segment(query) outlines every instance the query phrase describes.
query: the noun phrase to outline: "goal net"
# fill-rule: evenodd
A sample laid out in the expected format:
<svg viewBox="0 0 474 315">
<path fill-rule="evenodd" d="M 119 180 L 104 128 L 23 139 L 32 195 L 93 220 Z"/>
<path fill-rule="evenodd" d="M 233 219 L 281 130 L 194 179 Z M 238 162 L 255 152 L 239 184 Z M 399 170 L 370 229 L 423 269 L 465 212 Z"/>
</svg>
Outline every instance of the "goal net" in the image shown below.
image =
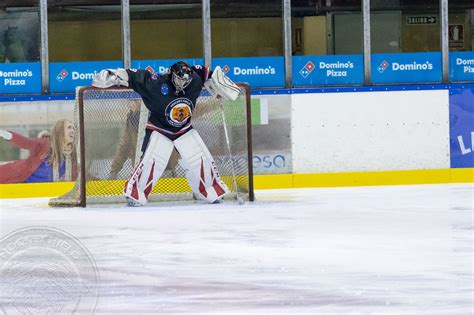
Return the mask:
<svg viewBox="0 0 474 315">
<path fill-rule="evenodd" d="M 71 191 L 49 201 L 49 205 L 55 207 L 80 206 L 85 208 L 86 204 L 124 202 L 123 189 L 135 166 L 139 161 L 149 113 L 138 94 L 131 89 L 117 87 L 105 89 L 90 87 L 81 87 L 76 89 L 76 100 L 74 118 L 79 174 L 75 184 Z M 225 199 L 241 199 L 254 201 L 253 188 L 250 98 L 249 87 L 245 84 L 238 84 L 241 90 L 237 101 L 227 101 L 215 98 L 203 91 L 198 99 L 192 118 L 193 126 L 200 134 L 215 160 L 218 171 L 231 192 Z M 166 169 L 150 195 L 150 201 L 193 200 L 193 195 L 185 177 L 184 169 L 180 165 L 180 156 L 175 149 Z"/>
</svg>

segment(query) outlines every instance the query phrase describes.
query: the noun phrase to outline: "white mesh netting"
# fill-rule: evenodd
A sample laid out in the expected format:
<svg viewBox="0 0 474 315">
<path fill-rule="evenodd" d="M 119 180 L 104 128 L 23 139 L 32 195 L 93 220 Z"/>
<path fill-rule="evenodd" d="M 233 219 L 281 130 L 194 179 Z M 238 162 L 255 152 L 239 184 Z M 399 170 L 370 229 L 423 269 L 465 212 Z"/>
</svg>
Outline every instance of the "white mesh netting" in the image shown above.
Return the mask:
<svg viewBox="0 0 474 315">
<path fill-rule="evenodd" d="M 122 193 L 126 181 L 131 174 L 135 164 L 139 159 L 148 115 L 148 111 L 143 104 L 139 95 L 132 90 L 120 88 L 98 89 L 90 87 L 77 89 L 75 115 L 76 141 L 79 154 L 78 160 L 84 164 L 77 168 L 81 171 L 72 190 L 64 195 L 50 200 L 50 206 L 83 206 L 87 203 L 102 203 L 125 202 Z M 246 118 L 250 113 L 248 89 L 241 84 L 241 93 L 238 99 L 232 102 L 217 99 L 203 93 L 198 99 L 192 118 L 193 126 L 200 134 L 214 158 L 221 177 L 232 192 L 227 199 L 241 197 L 248 200 L 253 200 L 250 151 L 251 141 L 248 133 L 250 120 Z M 175 150 L 171 157 L 166 170 L 150 194 L 150 201 L 169 200 L 193 200 L 192 193 L 184 175 L 184 171 L 178 163 L 179 155 Z M 225 134 L 226 128 L 230 145 L 228 147 Z M 84 178 L 86 185 L 83 185 L 81 178 Z M 81 134 L 84 138 L 80 142 Z"/>
</svg>

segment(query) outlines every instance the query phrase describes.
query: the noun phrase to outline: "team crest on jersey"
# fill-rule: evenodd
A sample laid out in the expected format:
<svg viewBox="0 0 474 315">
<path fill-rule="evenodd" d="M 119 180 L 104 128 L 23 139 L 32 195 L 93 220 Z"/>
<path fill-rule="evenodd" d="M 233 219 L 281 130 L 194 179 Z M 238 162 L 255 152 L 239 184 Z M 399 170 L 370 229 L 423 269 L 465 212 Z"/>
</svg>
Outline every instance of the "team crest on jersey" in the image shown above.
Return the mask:
<svg viewBox="0 0 474 315">
<path fill-rule="evenodd" d="M 161 89 L 161 93 L 164 95 L 168 95 L 169 89 L 168 85 L 164 83 L 163 85 L 162 83 Z"/>
<path fill-rule="evenodd" d="M 192 103 L 189 99 L 185 98 L 179 98 L 169 103 L 165 110 L 167 120 L 169 124 L 175 127 L 181 127 L 185 125 L 189 120 L 192 114 Z"/>
</svg>

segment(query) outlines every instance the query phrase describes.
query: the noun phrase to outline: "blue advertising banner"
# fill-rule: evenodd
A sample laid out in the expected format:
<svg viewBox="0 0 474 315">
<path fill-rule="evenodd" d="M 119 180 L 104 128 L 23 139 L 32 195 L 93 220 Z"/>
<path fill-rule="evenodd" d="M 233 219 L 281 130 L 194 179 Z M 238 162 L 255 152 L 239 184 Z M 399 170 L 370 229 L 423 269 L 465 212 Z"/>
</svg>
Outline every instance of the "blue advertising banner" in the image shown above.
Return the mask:
<svg viewBox="0 0 474 315">
<path fill-rule="evenodd" d="M 257 87 L 280 87 L 285 86 L 285 78 L 284 59 L 281 55 L 277 57 L 256 57 L 234 58 L 212 58 L 213 67 L 220 66 L 229 78 L 235 82 L 248 82 L 252 88 Z"/>
<path fill-rule="evenodd" d="M 284 86 L 285 82 L 283 57 L 253 57 L 251 58 L 217 58 L 213 59 L 213 67 L 219 65 L 230 78 L 236 82 L 248 82 L 253 87 L 278 86 Z M 121 61 L 101 61 L 99 62 L 82 62 L 60 63 L 51 63 L 50 70 L 50 78 L 51 92 L 74 92 L 76 86 L 90 85 L 93 75 L 103 69 L 123 67 Z M 200 65 L 204 63 L 204 59 L 167 59 L 165 60 L 136 60 L 132 61 L 132 68 L 137 69 L 147 69 L 154 72 L 163 73 L 176 61 L 183 60 L 187 62 L 191 65 Z"/>
<path fill-rule="evenodd" d="M 451 167 L 454 168 L 470 168 L 474 167 L 474 86 L 456 89 L 458 88 L 454 88 L 450 90 L 450 145 Z"/>
<path fill-rule="evenodd" d="M 74 92 L 76 86 L 87 86 L 91 85 L 93 75 L 99 72 L 103 69 L 112 68 L 117 68 L 122 67 L 122 61 L 93 61 L 91 62 L 54 62 L 50 64 L 50 88 L 51 92 Z"/>
<path fill-rule="evenodd" d="M 293 64 L 293 86 L 324 85 L 362 84 L 364 81 L 364 76 L 363 55 L 323 55 L 321 56 L 298 56 L 292 58 Z"/>
<path fill-rule="evenodd" d="M 31 63 L 0 63 L 0 94 L 20 94 L 41 93 L 41 66 L 39 62 L 33 62 Z"/>
<path fill-rule="evenodd" d="M 474 81 L 474 52 L 449 52 L 449 63 L 450 69 L 449 71 L 450 81 L 463 81 L 461 82 L 470 81 Z"/>
<path fill-rule="evenodd" d="M 174 59 L 152 60 L 132 60 L 132 68 L 135 69 L 148 70 L 152 72 L 156 72 L 161 74 L 167 71 L 169 67 L 178 61 L 184 61 L 191 65 L 204 65 L 204 59 Z"/>
<path fill-rule="evenodd" d="M 371 59 L 371 74 L 373 83 L 400 83 L 423 82 L 441 82 L 442 76 L 442 71 L 441 52 L 430 52 L 428 53 L 404 53 L 382 54 L 372 54 Z"/>
</svg>

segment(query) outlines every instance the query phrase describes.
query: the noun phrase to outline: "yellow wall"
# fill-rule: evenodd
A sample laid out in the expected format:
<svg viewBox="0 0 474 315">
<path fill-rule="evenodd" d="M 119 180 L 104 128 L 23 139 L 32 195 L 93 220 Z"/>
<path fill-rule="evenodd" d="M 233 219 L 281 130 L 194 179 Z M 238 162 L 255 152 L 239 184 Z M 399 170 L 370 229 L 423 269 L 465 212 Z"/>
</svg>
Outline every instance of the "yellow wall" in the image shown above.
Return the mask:
<svg viewBox="0 0 474 315">
<path fill-rule="evenodd" d="M 281 18 L 230 18 L 228 19 L 213 19 L 212 24 L 213 57 L 236 57 L 259 56 L 277 56 L 283 54 L 282 33 L 282 23 Z"/>
<path fill-rule="evenodd" d="M 89 21 L 50 21 L 49 29 L 50 61 L 75 61 L 120 60 L 122 55 L 121 40 L 121 26 L 119 20 L 93 20 Z M 132 59 L 151 59 L 202 58 L 202 32 L 201 19 L 170 19 L 166 20 L 131 20 L 132 52 Z M 282 34 L 282 20 L 278 17 L 273 18 L 236 18 L 214 19 L 212 23 L 213 57 L 279 56 L 283 55 Z M 327 55 L 326 16 L 308 16 L 293 19 L 293 37 L 297 28 L 302 29 L 302 45 L 297 47 L 293 38 L 293 52 L 298 55 Z M 406 20 L 407 15 L 403 14 L 401 24 L 401 52 L 415 52 L 440 51 L 439 21 L 434 25 L 407 25 Z M 450 14 L 450 24 L 464 24 L 465 47 L 469 48 L 471 44 L 470 26 L 465 14 Z"/>
<path fill-rule="evenodd" d="M 94 21 L 50 21 L 49 30 L 50 62 L 110 60 L 120 60 L 122 55 L 121 40 L 121 26 L 119 20 L 110 20 Z M 132 59 L 142 59 L 202 58 L 202 32 L 201 19 L 170 19 L 168 20 L 131 20 Z M 282 25 L 281 18 L 231 18 L 227 19 L 214 19 L 212 23 L 213 57 L 275 56 L 283 54 L 282 41 Z"/>
<path fill-rule="evenodd" d="M 327 55 L 326 29 L 326 16 L 309 16 L 304 18 L 303 29 L 303 55 Z"/>
<path fill-rule="evenodd" d="M 202 24 L 201 19 L 178 19 L 174 20 L 131 20 L 131 27 L 132 58 L 141 60 L 152 59 L 196 58 L 201 58 L 203 49 L 202 42 Z"/>
<path fill-rule="evenodd" d="M 91 21 L 50 21 L 49 26 L 49 58 L 51 62 L 82 61 L 119 60 L 122 58 L 121 31 L 121 25 L 119 20 L 105 20 L 103 21 L 93 20 Z"/>
</svg>

